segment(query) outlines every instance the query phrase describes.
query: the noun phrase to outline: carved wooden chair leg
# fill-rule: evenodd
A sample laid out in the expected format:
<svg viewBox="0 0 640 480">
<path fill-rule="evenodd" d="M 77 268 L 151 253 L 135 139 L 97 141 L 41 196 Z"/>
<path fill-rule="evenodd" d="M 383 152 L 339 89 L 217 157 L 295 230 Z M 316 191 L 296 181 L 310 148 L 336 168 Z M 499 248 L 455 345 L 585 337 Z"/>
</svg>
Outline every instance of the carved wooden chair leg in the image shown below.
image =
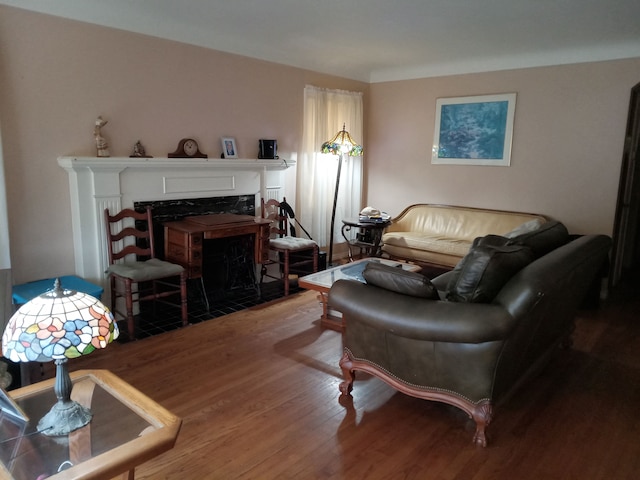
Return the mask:
<svg viewBox="0 0 640 480">
<path fill-rule="evenodd" d="M 289 271 L 290 259 L 289 252 L 287 249 L 284 253 L 284 265 L 283 269 L 284 287 L 284 296 L 288 296 L 289 294 Z"/>
<path fill-rule="evenodd" d="M 472 414 L 472 417 L 476 424 L 476 430 L 473 439 L 473 443 L 478 446 L 485 447 L 487 446 L 487 442 L 486 429 L 492 420 L 493 408 L 491 402 L 486 401 L 477 405 Z"/>
<path fill-rule="evenodd" d="M 135 327 L 133 311 L 132 288 L 131 280 L 127 279 L 125 281 L 125 301 L 127 320 L 127 325 L 129 337 L 130 341 L 135 339 Z"/>
<path fill-rule="evenodd" d="M 353 383 L 355 379 L 355 373 L 353 369 L 353 365 L 350 357 L 345 351 L 339 363 L 339 365 L 342 370 L 345 381 L 341 382 L 339 386 L 340 391 L 342 395 L 350 395 L 353 387 Z"/>
</svg>

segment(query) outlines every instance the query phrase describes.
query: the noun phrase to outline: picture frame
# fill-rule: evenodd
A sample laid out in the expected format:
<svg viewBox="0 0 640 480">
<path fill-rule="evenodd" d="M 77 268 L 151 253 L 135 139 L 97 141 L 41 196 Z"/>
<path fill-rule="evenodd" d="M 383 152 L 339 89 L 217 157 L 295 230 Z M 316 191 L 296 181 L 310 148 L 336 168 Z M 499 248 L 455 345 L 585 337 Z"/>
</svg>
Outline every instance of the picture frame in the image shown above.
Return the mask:
<svg viewBox="0 0 640 480">
<path fill-rule="evenodd" d="M 236 144 L 235 138 L 231 137 L 221 137 L 221 142 L 223 153 L 225 159 L 232 158 L 238 158 L 238 154 Z"/>
<path fill-rule="evenodd" d="M 431 163 L 445 165 L 465 165 L 506 166 L 510 165 L 516 98 L 516 93 L 458 97 L 437 99 L 434 135 Z"/>
</svg>

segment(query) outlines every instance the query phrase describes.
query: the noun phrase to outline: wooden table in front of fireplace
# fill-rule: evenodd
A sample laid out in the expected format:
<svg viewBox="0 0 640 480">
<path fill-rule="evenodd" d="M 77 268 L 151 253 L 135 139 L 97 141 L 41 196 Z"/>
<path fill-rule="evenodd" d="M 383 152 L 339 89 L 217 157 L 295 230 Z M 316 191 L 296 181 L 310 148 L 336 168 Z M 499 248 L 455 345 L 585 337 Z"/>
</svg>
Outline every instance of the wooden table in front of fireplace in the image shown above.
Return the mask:
<svg viewBox="0 0 640 480">
<path fill-rule="evenodd" d="M 202 279 L 203 271 L 203 250 L 204 240 L 246 235 L 254 235 L 254 261 L 258 263 L 264 263 L 268 256 L 268 251 L 270 228 L 270 221 L 248 215 L 228 214 L 214 214 L 187 217 L 180 221 L 168 222 L 164 224 L 165 260 L 179 264 L 187 269 L 189 279 Z"/>
</svg>

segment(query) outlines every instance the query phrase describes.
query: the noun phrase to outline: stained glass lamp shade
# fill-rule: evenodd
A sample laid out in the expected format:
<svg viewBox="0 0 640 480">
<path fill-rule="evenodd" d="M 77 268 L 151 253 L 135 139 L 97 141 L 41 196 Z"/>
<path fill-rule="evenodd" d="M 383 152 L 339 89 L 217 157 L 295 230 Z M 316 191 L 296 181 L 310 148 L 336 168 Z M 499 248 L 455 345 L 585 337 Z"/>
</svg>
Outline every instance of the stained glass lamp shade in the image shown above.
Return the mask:
<svg viewBox="0 0 640 480">
<path fill-rule="evenodd" d="M 343 128 L 331 139 L 321 145 L 321 153 L 339 155 L 339 159 L 336 180 L 330 228 L 330 237 L 328 262 L 332 264 L 333 244 L 335 217 L 340 179 L 342 162 L 345 155 L 350 156 L 361 156 L 363 153 L 363 147 L 353 140 L 350 134 L 345 128 L 345 124 L 343 124 Z"/>
<path fill-rule="evenodd" d="M 343 129 L 334 135 L 331 140 L 323 143 L 321 148 L 321 152 L 337 155 L 345 154 L 349 156 L 360 156 L 363 152 L 363 147 L 353 140 L 349 132 L 345 130 L 346 125 L 343 123 Z"/>
<path fill-rule="evenodd" d="M 39 362 L 56 361 L 56 379 L 54 389 L 58 401 L 40 421 L 37 430 L 48 436 L 65 435 L 89 423 L 92 417 L 91 410 L 70 399 L 72 386 L 67 367 L 67 361 L 105 347 L 119 336 L 119 330 L 110 310 L 94 297 L 77 291 L 63 289 L 56 278 L 53 289 L 34 298 L 19 308 L 9 321 L 2 338 L 2 351 L 4 356 L 14 362 Z"/>
</svg>

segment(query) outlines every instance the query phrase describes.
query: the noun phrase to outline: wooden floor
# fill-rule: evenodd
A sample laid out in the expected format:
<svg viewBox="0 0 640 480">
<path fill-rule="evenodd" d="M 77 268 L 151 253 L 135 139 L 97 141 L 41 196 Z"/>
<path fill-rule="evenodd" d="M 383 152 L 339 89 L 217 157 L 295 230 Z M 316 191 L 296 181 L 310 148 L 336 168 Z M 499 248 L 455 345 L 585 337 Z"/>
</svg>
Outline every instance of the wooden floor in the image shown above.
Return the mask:
<svg viewBox="0 0 640 480">
<path fill-rule="evenodd" d="M 578 320 L 574 348 L 561 352 L 541 375 L 533 379 L 506 404 L 496 409 L 494 420 L 489 429 L 490 445 L 485 450 L 471 445 L 474 426 L 460 410 L 444 405 L 416 399 L 397 393 L 378 380 L 361 374 L 355 384 L 352 401 L 339 402 L 341 334 L 319 328 L 317 320 L 321 311 L 314 292 L 303 292 L 279 303 L 256 308 L 128 344 L 115 344 L 103 351 L 69 362 L 70 368 L 107 368 L 184 419 L 175 449 L 136 468 L 136 479 L 466 479 L 637 479 L 640 473 L 640 301 L 617 299 L 621 291 L 597 311 L 582 313 Z"/>
</svg>

